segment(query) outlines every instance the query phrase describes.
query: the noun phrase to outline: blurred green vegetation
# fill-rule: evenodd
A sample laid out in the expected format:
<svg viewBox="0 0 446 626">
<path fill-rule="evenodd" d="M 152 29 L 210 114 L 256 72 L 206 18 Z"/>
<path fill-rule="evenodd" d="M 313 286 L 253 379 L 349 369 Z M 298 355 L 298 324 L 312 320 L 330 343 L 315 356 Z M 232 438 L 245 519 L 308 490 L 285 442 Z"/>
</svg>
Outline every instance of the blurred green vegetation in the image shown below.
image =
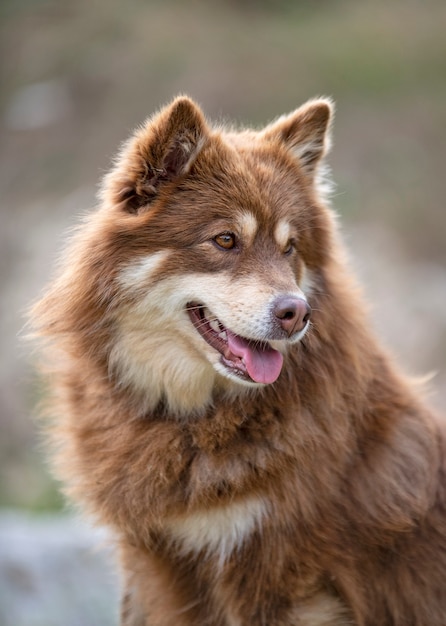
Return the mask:
<svg viewBox="0 0 446 626">
<path fill-rule="evenodd" d="M 0 145 L 1 220 L 13 228 L 29 229 L 29 206 L 39 206 L 40 220 L 69 222 L 73 216 L 57 212 L 62 199 L 80 189 L 87 189 L 93 202 L 94 188 L 120 142 L 151 112 L 180 92 L 187 92 L 200 102 L 209 116 L 260 125 L 315 95 L 331 95 L 337 103 L 334 152 L 331 161 L 337 183 L 336 206 L 350 224 L 382 223 L 398 237 L 399 244 L 412 257 L 445 264 L 445 256 L 444 162 L 446 139 L 446 7 L 444 0 L 380 0 L 365 3 L 348 0 L 319 1 L 175 0 L 86 0 L 51 2 L 44 0 L 4 0 L 0 6 L 1 72 L 0 113 L 3 121 Z M 31 420 L 35 398 L 28 386 L 19 389 L 20 401 L 0 404 L 1 480 L 0 504 L 37 508 L 58 507 L 62 503 L 46 473 Z M 4 240 L 2 263 L 14 263 L 14 243 Z"/>
</svg>

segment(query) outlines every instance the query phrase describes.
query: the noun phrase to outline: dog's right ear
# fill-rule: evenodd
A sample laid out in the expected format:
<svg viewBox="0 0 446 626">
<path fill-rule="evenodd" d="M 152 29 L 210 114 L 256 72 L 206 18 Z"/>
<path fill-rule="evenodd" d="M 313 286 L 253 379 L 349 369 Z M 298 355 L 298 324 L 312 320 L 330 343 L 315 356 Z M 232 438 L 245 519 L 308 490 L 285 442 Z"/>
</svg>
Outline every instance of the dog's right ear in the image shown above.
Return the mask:
<svg viewBox="0 0 446 626">
<path fill-rule="evenodd" d="M 101 195 L 106 204 L 116 206 L 129 213 L 138 213 L 150 204 L 158 194 L 160 186 L 177 179 L 187 173 L 204 145 L 208 136 L 208 128 L 202 111 L 189 97 L 180 96 L 156 115 L 148 120 L 130 139 L 124 146 L 114 166 L 104 179 Z"/>
</svg>

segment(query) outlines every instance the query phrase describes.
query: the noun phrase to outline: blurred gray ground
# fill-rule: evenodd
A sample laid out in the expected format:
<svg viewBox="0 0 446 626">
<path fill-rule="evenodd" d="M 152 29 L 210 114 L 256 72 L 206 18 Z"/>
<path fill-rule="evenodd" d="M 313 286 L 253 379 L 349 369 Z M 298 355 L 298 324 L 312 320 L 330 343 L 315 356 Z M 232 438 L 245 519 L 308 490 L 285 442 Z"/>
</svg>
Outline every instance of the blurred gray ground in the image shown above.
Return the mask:
<svg viewBox="0 0 446 626">
<path fill-rule="evenodd" d="M 63 516 L 31 516 L 14 512 L 2 512 L 0 518 L 0 626 L 112 626 L 118 622 L 118 581 L 104 533 L 89 528 L 73 517 Z"/>
</svg>

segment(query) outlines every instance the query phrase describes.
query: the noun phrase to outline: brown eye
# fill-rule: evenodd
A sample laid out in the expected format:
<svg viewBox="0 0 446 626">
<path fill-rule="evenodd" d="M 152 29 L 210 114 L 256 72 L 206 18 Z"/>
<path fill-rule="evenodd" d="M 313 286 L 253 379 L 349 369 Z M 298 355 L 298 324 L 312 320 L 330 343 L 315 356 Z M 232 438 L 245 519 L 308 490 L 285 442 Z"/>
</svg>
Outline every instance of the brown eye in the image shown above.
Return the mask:
<svg viewBox="0 0 446 626">
<path fill-rule="evenodd" d="M 229 232 L 225 232 L 216 236 L 213 240 L 219 247 L 225 250 L 229 250 L 234 248 L 236 244 L 235 234 Z"/>
<path fill-rule="evenodd" d="M 287 257 L 288 256 L 293 252 L 295 248 L 295 244 L 294 240 L 290 240 L 287 244 L 286 249 L 285 247 L 284 253 Z"/>
</svg>

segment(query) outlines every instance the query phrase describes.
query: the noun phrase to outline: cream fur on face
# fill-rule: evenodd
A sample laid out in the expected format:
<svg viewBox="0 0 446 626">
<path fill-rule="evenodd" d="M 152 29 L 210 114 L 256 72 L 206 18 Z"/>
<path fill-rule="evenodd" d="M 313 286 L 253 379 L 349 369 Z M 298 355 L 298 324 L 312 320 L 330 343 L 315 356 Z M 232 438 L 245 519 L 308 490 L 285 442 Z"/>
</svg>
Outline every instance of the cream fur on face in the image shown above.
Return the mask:
<svg viewBox="0 0 446 626">
<path fill-rule="evenodd" d="M 110 370 L 117 373 L 121 383 L 134 389 L 144 396 L 144 408 L 154 407 L 163 396 L 172 410 L 181 414 L 201 410 L 211 401 L 217 373 L 236 384 L 228 388 L 231 394 L 243 393 L 243 388 L 259 386 L 256 382 L 248 382 L 236 376 L 221 362 L 221 354 L 204 341 L 192 324 L 186 312 L 187 303 L 199 302 L 222 324 L 238 335 L 257 341 L 267 341 L 272 335 L 271 309 L 273 300 L 284 293 L 270 285 L 261 276 L 247 277 L 235 280 L 226 271 L 213 274 L 180 274 L 163 279 L 156 278 L 157 272 L 170 255 L 171 251 L 160 251 L 122 269 L 119 278 L 120 287 L 129 295 L 135 295 L 138 299 L 120 310 L 116 318 L 117 332 L 110 355 Z M 274 349 L 284 352 L 289 344 L 300 341 L 306 329 L 288 340 L 270 339 Z M 286 294 L 305 299 L 303 292 L 293 283 Z"/>
</svg>

